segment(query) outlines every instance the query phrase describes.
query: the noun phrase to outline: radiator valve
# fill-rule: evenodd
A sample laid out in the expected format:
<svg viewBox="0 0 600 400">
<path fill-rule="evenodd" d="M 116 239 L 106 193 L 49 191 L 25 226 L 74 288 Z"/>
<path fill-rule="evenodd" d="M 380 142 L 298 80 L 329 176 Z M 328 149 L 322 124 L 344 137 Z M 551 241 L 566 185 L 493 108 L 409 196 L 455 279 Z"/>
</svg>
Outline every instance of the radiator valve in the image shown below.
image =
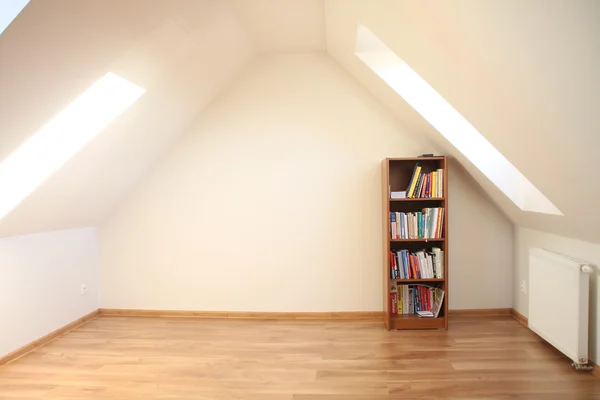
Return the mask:
<svg viewBox="0 0 600 400">
<path fill-rule="evenodd" d="M 590 364 L 589 366 L 588 360 L 584 358 L 580 358 L 579 363 L 577 363 L 573 362 L 572 364 L 575 369 L 579 371 L 591 371 L 594 369 L 593 368 Z"/>
<path fill-rule="evenodd" d="M 592 266 L 586 264 L 581 266 L 581 271 L 585 273 L 591 274 L 594 270 Z"/>
</svg>

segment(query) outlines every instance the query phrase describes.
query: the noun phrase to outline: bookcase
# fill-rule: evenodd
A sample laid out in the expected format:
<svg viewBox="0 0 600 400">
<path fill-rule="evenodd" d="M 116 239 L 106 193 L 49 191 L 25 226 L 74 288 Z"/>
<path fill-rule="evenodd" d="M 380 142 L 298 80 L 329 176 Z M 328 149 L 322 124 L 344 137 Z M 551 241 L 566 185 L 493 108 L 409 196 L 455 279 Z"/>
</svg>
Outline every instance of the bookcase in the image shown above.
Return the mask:
<svg viewBox="0 0 600 400">
<path fill-rule="evenodd" d="M 448 170 L 447 157 L 443 156 L 433 157 L 387 158 L 382 161 L 383 178 L 383 269 L 384 323 L 387 330 L 422 329 L 448 329 Z M 422 316 L 430 311 L 433 316 Z"/>
</svg>

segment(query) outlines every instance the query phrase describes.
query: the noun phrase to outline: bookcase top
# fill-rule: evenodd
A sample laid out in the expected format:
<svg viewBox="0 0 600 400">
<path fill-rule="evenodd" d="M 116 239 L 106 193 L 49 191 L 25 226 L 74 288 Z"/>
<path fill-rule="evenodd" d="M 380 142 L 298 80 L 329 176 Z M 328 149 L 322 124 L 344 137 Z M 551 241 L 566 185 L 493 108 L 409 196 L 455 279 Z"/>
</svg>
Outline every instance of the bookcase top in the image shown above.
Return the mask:
<svg viewBox="0 0 600 400">
<path fill-rule="evenodd" d="M 447 156 L 434 156 L 432 157 L 416 157 L 396 158 L 386 158 L 386 160 L 391 161 L 418 161 L 439 160 L 443 160 L 447 158 Z"/>
</svg>

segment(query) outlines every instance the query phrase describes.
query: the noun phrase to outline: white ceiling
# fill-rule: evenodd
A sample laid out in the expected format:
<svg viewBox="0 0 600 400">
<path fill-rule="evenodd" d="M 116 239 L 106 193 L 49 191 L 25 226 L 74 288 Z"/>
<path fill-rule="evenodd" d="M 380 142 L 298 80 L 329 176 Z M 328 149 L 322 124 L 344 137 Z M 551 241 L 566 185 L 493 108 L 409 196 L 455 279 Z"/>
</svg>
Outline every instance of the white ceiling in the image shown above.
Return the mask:
<svg viewBox="0 0 600 400">
<path fill-rule="evenodd" d="M 600 94 L 600 2 L 593 0 L 554 1 L 538 0 L 438 0 L 434 1 L 396 0 L 109 0 L 85 3 L 78 0 L 33 0 L 0 37 L 0 161 L 108 68 L 149 90 L 143 98 L 0 223 L 0 236 L 97 224 L 105 218 L 126 193 L 212 99 L 237 76 L 255 56 L 263 53 L 326 51 L 416 134 L 429 135 L 442 151 L 455 157 L 469 171 L 491 199 L 517 224 L 600 243 L 600 213 L 593 208 L 600 199 L 600 182 L 596 177 L 595 155 L 600 146 L 598 107 Z M 521 212 L 445 140 L 354 55 L 357 24 L 363 23 L 429 82 L 565 214 L 564 218 Z"/>
</svg>

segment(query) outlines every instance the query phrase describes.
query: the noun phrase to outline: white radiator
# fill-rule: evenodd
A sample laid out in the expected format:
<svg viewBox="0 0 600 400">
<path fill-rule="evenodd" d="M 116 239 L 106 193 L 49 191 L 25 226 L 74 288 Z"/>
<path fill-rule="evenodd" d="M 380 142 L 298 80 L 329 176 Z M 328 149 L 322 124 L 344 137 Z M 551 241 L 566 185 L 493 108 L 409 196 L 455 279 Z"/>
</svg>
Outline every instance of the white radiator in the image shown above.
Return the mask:
<svg viewBox="0 0 600 400">
<path fill-rule="evenodd" d="M 531 248 L 529 255 L 529 311 L 528 322 L 529 328 L 570 358 L 578 369 L 588 364 L 588 340 L 589 274 L 594 270 L 591 266 L 584 262 L 562 255 L 541 249 Z"/>
</svg>

